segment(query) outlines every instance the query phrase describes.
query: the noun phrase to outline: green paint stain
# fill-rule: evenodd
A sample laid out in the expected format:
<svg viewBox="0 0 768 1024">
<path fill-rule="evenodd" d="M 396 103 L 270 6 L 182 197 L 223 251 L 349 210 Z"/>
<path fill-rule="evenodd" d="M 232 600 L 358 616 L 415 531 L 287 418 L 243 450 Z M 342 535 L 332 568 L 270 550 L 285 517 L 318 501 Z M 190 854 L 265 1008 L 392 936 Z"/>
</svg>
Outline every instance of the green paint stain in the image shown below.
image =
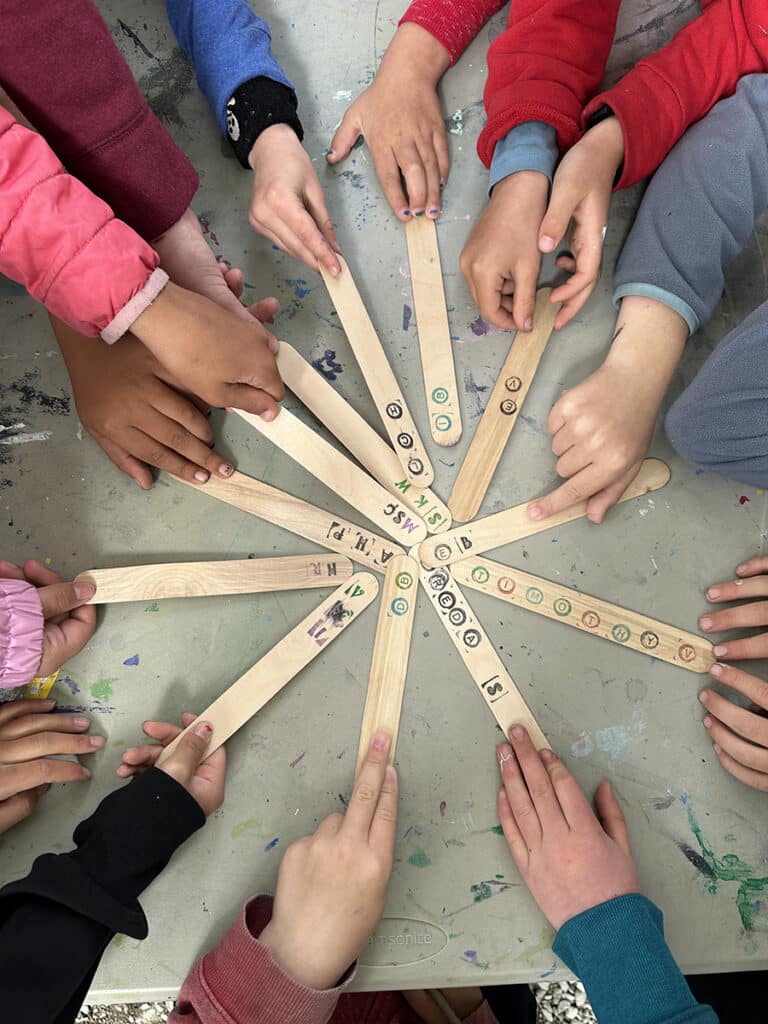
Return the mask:
<svg viewBox="0 0 768 1024">
<path fill-rule="evenodd" d="M 258 831 L 262 825 L 262 819 L 251 818 L 240 823 L 231 831 L 231 838 L 236 839 L 243 837 L 252 831 Z"/>
<path fill-rule="evenodd" d="M 495 874 L 496 879 L 503 879 L 505 875 L 497 873 L 496 876 Z"/>
<path fill-rule="evenodd" d="M 408 859 L 408 863 L 418 868 L 425 868 L 431 866 L 432 864 L 431 860 L 424 850 L 416 850 Z"/>
<path fill-rule="evenodd" d="M 465 933 L 463 932 L 459 932 L 461 933 L 448 933 L 448 937 L 449 939 L 453 939 L 459 937 Z"/>
<path fill-rule="evenodd" d="M 754 870 L 735 854 L 730 853 L 718 858 L 708 846 L 690 804 L 687 805 L 687 813 L 689 826 L 698 843 L 702 857 L 712 872 L 712 876 L 707 876 L 707 889 L 713 895 L 717 893 L 719 883 L 728 882 L 735 882 L 739 883 L 736 895 L 736 904 L 745 931 L 750 932 L 754 930 L 756 919 L 763 909 L 763 902 L 760 898 L 768 886 L 768 877 L 754 877 Z"/>
<path fill-rule="evenodd" d="M 159 605 L 157 602 L 153 602 L 145 608 L 144 613 L 149 612 L 153 613 L 161 611 Z"/>
<path fill-rule="evenodd" d="M 454 135 L 459 136 L 463 134 L 464 127 L 463 120 L 464 112 L 462 108 L 457 108 L 453 115 L 446 119 L 446 124 L 449 132 Z"/>
<path fill-rule="evenodd" d="M 492 897 L 493 893 L 491 886 L 486 882 L 480 882 L 470 886 L 470 892 L 472 895 L 474 903 L 479 903 Z"/>
<path fill-rule="evenodd" d="M 98 681 L 90 687 L 90 692 L 93 697 L 103 702 L 109 701 L 112 697 L 112 687 L 118 680 L 115 678 L 106 678 Z"/>
<path fill-rule="evenodd" d="M 497 835 L 503 836 L 503 829 L 500 824 L 490 828 L 489 831 Z"/>
<path fill-rule="evenodd" d="M 724 837 L 726 842 L 732 843 L 737 841 L 736 837 L 733 833 L 729 833 Z"/>
</svg>

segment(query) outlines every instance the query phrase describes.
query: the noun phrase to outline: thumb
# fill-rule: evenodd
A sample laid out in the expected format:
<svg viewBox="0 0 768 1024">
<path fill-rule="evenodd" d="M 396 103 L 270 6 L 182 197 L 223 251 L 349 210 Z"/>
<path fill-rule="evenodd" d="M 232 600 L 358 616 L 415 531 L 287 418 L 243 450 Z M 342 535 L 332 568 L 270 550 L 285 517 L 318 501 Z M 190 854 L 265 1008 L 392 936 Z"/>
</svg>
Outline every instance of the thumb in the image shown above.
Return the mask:
<svg viewBox="0 0 768 1024">
<path fill-rule="evenodd" d="M 44 618 L 47 619 L 64 614 L 85 603 L 94 596 L 96 589 L 93 584 L 82 581 L 59 583 L 39 588 L 38 593 Z"/>
<path fill-rule="evenodd" d="M 256 302 L 248 306 L 247 309 L 250 315 L 263 323 L 268 323 L 273 324 L 275 316 L 281 307 L 278 299 L 273 297 L 267 297 Z"/>
<path fill-rule="evenodd" d="M 595 797 L 595 809 L 601 825 L 608 836 L 621 847 L 628 856 L 632 855 L 625 818 L 611 785 L 610 781 L 603 781 L 598 788 Z"/>
<path fill-rule="evenodd" d="M 563 239 L 580 198 L 574 189 L 562 181 L 558 182 L 558 176 L 556 173 L 549 203 L 539 231 L 538 245 L 541 252 L 548 253 L 554 251 Z"/>
<path fill-rule="evenodd" d="M 201 720 L 197 720 L 184 732 L 170 757 L 162 763 L 161 768 L 183 786 L 188 787 L 200 764 L 205 759 L 213 732 L 212 726 L 208 722 Z"/>
<path fill-rule="evenodd" d="M 362 126 L 355 110 L 355 103 L 345 114 L 332 139 L 330 149 L 326 157 L 328 163 L 335 164 L 346 158 L 362 133 Z"/>
</svg>

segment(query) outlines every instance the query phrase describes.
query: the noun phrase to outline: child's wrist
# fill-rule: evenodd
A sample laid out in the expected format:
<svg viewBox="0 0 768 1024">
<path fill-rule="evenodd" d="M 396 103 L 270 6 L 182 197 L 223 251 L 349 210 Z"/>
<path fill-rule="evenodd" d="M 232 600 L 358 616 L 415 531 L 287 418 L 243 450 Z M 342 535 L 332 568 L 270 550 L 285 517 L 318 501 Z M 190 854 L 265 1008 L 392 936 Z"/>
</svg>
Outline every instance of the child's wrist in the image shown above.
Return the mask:
<svg viewBox="0 0 768 1024">
<path fill-rule="evenodd" d="M 397 75 L 425 79 L 432 85 L 436 87 L 441 77 L 451 65 L 451 56 L 442 44 L 428 30 L 410 21 L 399 26 L 382 60 L 380 71 L 388 72 L 394 69 Z"/>
<path fill-rule="evenodd" d="M 323 991 L 334 987 L 340 974 L 335 972 L 333 977 L 329 977 L 329 972 L 312 963 L 306 953 L 301 954 L 296 935 L 291 935 L 286 942 L 281 939 L 279 928 L 274 926 L 274 918 L 265 927 L 258 938 L 261 943 L 268 948 L 274 960 L 285 974 L 298 984 L 316 991 Z"/>
</svg>

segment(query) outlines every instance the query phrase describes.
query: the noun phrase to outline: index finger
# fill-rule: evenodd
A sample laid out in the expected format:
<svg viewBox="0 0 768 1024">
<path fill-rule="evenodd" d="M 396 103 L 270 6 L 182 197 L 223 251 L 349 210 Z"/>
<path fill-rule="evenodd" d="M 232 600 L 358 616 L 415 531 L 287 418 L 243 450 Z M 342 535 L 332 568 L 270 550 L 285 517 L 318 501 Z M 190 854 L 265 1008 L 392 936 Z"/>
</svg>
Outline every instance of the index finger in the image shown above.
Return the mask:
<svg viewBox="0 0 768 1024">
<path fill-rule="evenodd" d="M 357 833 L 360 837 L 368 838 L 383 786 L 391 741 L 390 735 L 378 731 L 374 736 L 364 763 L 357 777 L 342 827 L 346 832 Z"/>
<path fill-rule="evenodd" d="M 547 835 L 568 825 L 553 785 L 553 781 L 543 759 L 539 754 L 524 727 L 516 724 L 509 732 L 509 737 L 530 796 L 542 827 L 542 834 Z"/>
<path fill-rule="evenodd" d="M 543 520 L 567 509 L 572 508 L 590 497 L 609 483 L 609 480 L 601 480 L 599 472 L 593 464 L 589 464 L 555 490 L 542 498 L 536 500 L 528 506 L 528 517 L 535 520 Z"/>
</svg>

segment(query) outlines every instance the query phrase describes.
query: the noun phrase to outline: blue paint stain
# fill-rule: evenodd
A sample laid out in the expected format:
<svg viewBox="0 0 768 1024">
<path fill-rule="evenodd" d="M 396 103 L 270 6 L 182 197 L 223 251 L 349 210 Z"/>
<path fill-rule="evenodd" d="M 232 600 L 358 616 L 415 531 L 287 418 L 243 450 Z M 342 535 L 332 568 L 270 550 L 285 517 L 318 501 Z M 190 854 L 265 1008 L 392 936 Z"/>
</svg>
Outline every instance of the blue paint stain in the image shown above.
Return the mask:
<svg viewBox="0 0 768 1024">
<path fill-rule="evenodd" d="M 307 281 L 304 279 L 291 279 L 286 281 L 290 286 L 294 288 L 294 295 L 300 299 L 310 295 L 313 289 L 307 286 Z"/>
<path fill-rule="evenodd" d="M 314 315 L 333 328 L 337 330 L 342 331 L 342 327 L 328 318 L 323 316 L 315 310 Z"/>
<path fill-rule="evenodd" d="M 265 853 L 270 851 L 276 847 L 279 842 L 279 838 L 275 838 L 267 844 L 264 848 Z"/>
<path fill-rule="evenodd" d="M 412 310 L 410 306 L 406 304 L 403 305 L 402 324 L 402 331 L 408 331 L 412 315 Z"/>
<path fill-rule="evenodd" d="M 123 663 L 126 666 L 139 666 L 139 655 L 137 654 L 125 660 Z"/>
<path fill-rule="evenodd" d="M 343 372 L 343 368 L 341 364 L 336 361 L 336 350 L 326 349 L 322 356 L 312 360 L 311 364 L 326 380 L 335 381 L 339 375 Z"/>
<path fill-rule="evenodd" d="M 556 961 L 552 965 L 548 970 L 544 972 L 540 975 L 540 979 L 544 979 L 552 975 L 556 971 L 557 967 Z"/>
</svg>

